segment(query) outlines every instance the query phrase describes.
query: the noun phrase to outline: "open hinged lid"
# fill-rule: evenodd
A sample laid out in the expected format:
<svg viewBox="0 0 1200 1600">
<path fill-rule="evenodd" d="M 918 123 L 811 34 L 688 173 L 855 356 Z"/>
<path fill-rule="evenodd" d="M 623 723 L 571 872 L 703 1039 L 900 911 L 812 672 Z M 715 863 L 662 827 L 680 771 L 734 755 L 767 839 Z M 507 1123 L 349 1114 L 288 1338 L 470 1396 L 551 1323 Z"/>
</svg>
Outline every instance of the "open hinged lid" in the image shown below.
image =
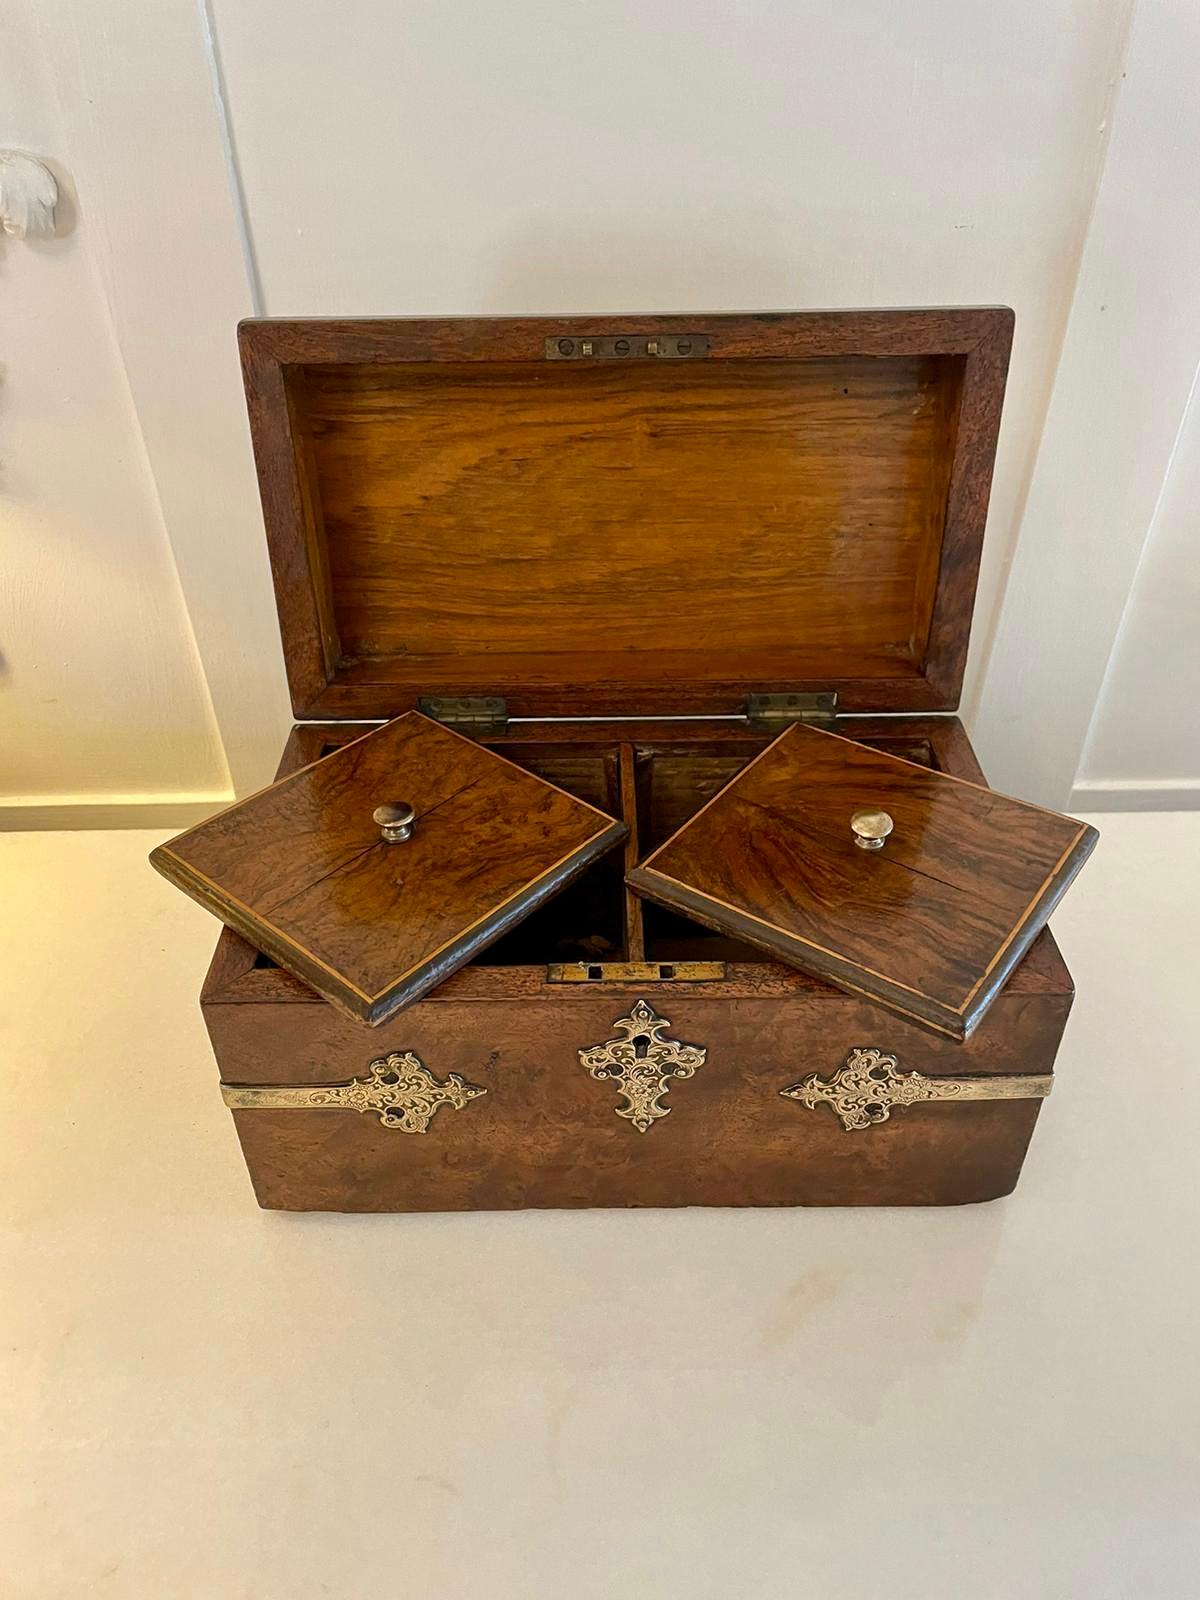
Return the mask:
<svg viewBox="0 0 1200 1600">
<path fill-rule="evenodd" d="M 796 725 L 780 736 L 677 832 L 626 876 L 636 891 L 749 942 L 850 992 L 865 995 L 904 1018 L 961 1040 L 970 1034 L 1096 843 L 1097 832 L 1084 824 L 814 728 Z"/>
<path fill-rule="evenodd" d="M 155 850 L 150 860 L 166 877 L 333 1003 L 362 1021 L 376 1025 L 438 984 L 557 891 L 627 833 L 626 826 L 491 751 L 413 712 L 302 769 Z M 391 816 L 376 818 L 376 809 L 392 805 Z"/>
<path fill-rule="evenodd" d="M 962 681 L 1012 327 L 1007 309 L 626 317 L 246 322 L 240 330 L 246 388 L 293 704 L 300 717 L 388 717 L 426 698 L 504 696 L 509 715 L 740 714 L 752 693 L 835 692 L 843 710 L 953 709 Z"/>
</svg>

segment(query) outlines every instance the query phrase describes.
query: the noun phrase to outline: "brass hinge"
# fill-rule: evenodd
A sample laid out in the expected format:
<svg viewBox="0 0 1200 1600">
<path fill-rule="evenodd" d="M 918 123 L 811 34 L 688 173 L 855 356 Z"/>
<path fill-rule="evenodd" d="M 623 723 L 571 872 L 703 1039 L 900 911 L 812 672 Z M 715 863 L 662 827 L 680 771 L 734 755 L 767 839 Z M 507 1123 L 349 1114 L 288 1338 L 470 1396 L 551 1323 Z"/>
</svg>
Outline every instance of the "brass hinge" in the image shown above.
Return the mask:
<svg viewBox="0 0 1200 1600">
<path fill-rule="evenodd" d="M 507 704 L 505 698 L 494 696 L 457 698 L 449 697 L 419 697 L 418 708 L 425 715 L 450 726 L 474 733 L 504 733 L 508 727 Z"/>
<path fill-rule="evenodd" d="M 792 723 L 830 725 L 835 721 L 837 708 L 837 692 L 828 691 L 765 694 L 752 692 L 747 698 L 746 719 L 750 726 L 767 730 L 780 730 Z"/>
</svg>

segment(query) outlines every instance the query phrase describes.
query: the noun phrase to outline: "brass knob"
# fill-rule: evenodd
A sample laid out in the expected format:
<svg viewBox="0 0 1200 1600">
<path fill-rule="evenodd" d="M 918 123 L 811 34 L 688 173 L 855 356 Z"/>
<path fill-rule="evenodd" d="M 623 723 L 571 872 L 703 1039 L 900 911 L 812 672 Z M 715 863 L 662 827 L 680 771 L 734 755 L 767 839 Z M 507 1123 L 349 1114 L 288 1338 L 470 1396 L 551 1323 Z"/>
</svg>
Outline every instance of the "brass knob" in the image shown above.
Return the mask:
<svg viewBox="0 0 1200 1600">
<path fill-rule="evenodd" d="M 378 806 L 373 813 L 373 819 L 380 827 L 383 840 L 390 843 L 407 841 L 411 836 L 415 815 L 414 808 L 408 802 L 391 802 Z"/>
<path fill-rule="evenodd" d="M 852 815 L 851 827 L 856 845 L 867 850 L 877 850 L 883 847 L 887 838 L 893 830 L 893 820 L 885 811 L 860 811 Z"/>
</svg>

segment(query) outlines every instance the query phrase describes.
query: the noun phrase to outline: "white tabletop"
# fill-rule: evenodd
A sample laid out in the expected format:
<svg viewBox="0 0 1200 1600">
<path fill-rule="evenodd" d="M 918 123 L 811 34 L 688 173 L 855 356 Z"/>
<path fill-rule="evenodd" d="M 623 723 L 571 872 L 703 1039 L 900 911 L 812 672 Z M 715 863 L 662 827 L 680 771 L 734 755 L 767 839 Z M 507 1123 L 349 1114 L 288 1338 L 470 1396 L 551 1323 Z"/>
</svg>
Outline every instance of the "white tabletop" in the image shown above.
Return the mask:
<svg viewBox="0 0 1200 1600">
<path fill-rule="evenodd" d="M 0 1116 L 3 1259 L 0 1263 L 0 1595 L 195 1600 L 541 1600 L 941 1600 L 1187 1600 L 1200 1593 L 1200 1367 L 1197 1363 L 1200 1059 L 1197 819 L 1186 815 L 1101 816 L 1101 843 L 1053 922 L 1079 993 L 1018 1191 L 993 1205 L 936 1211 L 612 1212 L 361 1218 L 260 1213 L 253 1201 L 196 1003 L 216 924 L 145 866 L 155 834 L 0 834 Z"/>
</svg>

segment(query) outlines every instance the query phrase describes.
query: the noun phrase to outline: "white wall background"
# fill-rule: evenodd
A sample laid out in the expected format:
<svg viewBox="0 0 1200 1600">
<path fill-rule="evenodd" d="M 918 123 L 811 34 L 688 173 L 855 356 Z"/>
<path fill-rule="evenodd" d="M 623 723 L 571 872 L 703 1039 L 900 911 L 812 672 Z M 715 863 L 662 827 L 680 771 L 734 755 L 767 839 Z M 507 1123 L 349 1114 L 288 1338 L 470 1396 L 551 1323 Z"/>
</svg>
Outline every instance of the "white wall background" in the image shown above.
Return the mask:
<svg viewBox="0 0 1200 1600">
<path fill-rule="evenodd" d="M 1127 621 L 1108 682 L 1113 707 L 1141 697 L 1148 640 L 1138 615 L 1162 602 L 1154 561 L 1176 562 L 1197 487 L 1178 459 L 1174 521 L 1166 500 L 1135 591 L 1130 590 L 1154 505 L 1125 507 L 1110 580 L 1123 583 L 1116 608 L 1099 606 L 1069 734 L 1039 760 L 1010 698 L 1017 654 L 1025 707 L 1049 706 L 1063 670 L 1034 616 L 1040 576 L 1062 533 L 1043 521 L 1017 545 L 1024 511 L 1048 469 L 1065 495 L 1083 462 L 1051 436 L 1033 477 L 1060 356 L 1071 372 L 1103 336 L 1079 312 L 1095 227 L 1119 228 L 1119 200 L 1099 186 L 1116 101 L 1115 157 L 1133 182 L 1141 159 L 1161 162 L 1166 131 L 1141 128 L 1166 78 L 1182 86 L 1200 65 L 1185 5 L 1142 0 L 1132 135 L 1122 137 L 1131 83 L 1118 96 L 1131 0 L 1026 0 L 1002 8 L 954 0 L 710 3 L 695 0 L 346 1 L 334 10 L 313 0 L 233 0 L 132 0 L 98 10 L 86 0 L 16 0 L 16 11 L 55 84 L 59 120 L 0 126 L 0 140 L 57 156 L 79 188 L 79 226 L 46 257 L 12 243 L 30 308 L 17 342 L 27 371 L 54 307 L 45 259 L 94 283 L 74 290 L 64 357 L 82 343 L 106 351 L 132 450 L 141 434 L 151 475 L 121 470 L 115 447 L 95 448 L 115 481 L 80 490 L 73 522 L 56 505 L 68 442 L 51 401 L 40 398 L 56 459 L 24 451 L 26 497 L 50 523 L 75 526 L 76 560 L 111 572 L 103 524 L 134 525 L 117 496 L 139 494 L 154 537 L 140 543 L 128 583 L 174 582 L 153 499 L 161 504 L 195 637 L 176 601 L 150 636 L 83 598 L 48 549 L 34 555 L 43 605 L 0 642 L 14 659 L 1 708 L 18 717 L 19 744 L 42 743 L 41 765 L 0 776 L 15 816 L 29 793 L 209 791 L 226 781 L 195 671 L 197 653 L 234 784 L 243 790 L 266 775 L 288 716 L 232 344 L 238 315 L 723 309 L 1006 302 L 1017 309 L 1017 334 L 965 703 L 996 781 L 1066 802 L 1122 612 Z M 29 687 L 60 648 L 66 618 L 77 662 L 132 651 L 153 683 L 150 710 L 110 694 L 93 714 L 103 759 L 71 766 Z M 1105 784 L 1181 775 L 1160 765 L 1164 736 L 1133 748 L 1107 710 L 1097 717 L 1083 777 L 1094 800 Z M 1147 472 L 1166 471 L 1180 416 L 1147 421 L 1166 440 Z M 2 423 L 34 407 L 9 370 Z M 1157 280 L 1159 342 L 1172 328 L 1171 284 Z M 170 724 L 151 768 L 139 728 Z M 1087 570 L 1079 571 L 1077 629 L 1087 630 Z M 17 76 L 37 83 L 30 60 L 17 58 Z M 1192 155 L 1179 151 L 1175 187 Z"/>
<path fill-rule="evenodd" d="M 946 0 L 696 4 L 696 0 L 599 0 L 585 6 L 545 0 L 473 5 L 357 0 L 334 15 L 318 0 L 299 0 L 282 30 L 274 0 L 214 0 L 213 19 L 262 297 L 269 314 L 664 310 L 1011 303 L 1018 328 L 966 705 L 974 706 L 1055 366 L 1102 154 L 1105 121 L 1124 40 L 1127 6 L 1119 0 L 989 7 Z"/>
<path fill-rule="evenodd" d="M 1075 786 L 1074 803 L 1084 810 L 1102 796 L 1104 804 L 1134 808 L 1200 807 L 1200 554 L 1200 396 L 1194 388 L 1112 655 Z"/>
<path fill-rule="evenodd" d="M 1180 701 L 1200 673 L 1200 619 L 1192 614 L 1169 662 L 1185 674 L 1180 684 L 1152 637 L 1153 573 L 1135 583 L 1158 505 L 1195 494 L 1185 475 L 1174 481 L 1176 447 L 1200 362 L 1200 208 L 1194 203 L 1196 151 L 1200 150 L 1200 8 L 1191 0 L 1140 0 L 1132 30 L 1113 132 L 1096 198 L 1051 402 L 1026 503 L 1019 544 L 975 729 L 989 771 L 1006 788 L 1045 802 L 1095 810 L 1137 804 L 1200 804 L 1200 743 L 1188 738 L 1189 714 Z M 1177 589 L 1196 584 L 1197 543 L 1178 533 L 1171 539 Z M 1105 677 L 1124 618 L 1120 671 Z M 1098 732 L 1076 780 L 1093 720 Z"/>
<path fill-rule="evenodd" d="M 0 827 L 10 806 L 49 820 L 69 821 L 72 806 L 120 805 L 125 800 L 219 799 L 229 792 L 229 777 L 90 241 L 90 230 L 60 169 L 63 193 L 59 238 L 24 242 L 0 238 L 0 293 L 3 299 L 0 407 Z M 3 141 L 53 156 L 64 150 L 65 136 L 52 85 L 53 64 L 44 58 L 23 10 L 6 7 L 0 19 L 5 81 Z"/>
</svg>

